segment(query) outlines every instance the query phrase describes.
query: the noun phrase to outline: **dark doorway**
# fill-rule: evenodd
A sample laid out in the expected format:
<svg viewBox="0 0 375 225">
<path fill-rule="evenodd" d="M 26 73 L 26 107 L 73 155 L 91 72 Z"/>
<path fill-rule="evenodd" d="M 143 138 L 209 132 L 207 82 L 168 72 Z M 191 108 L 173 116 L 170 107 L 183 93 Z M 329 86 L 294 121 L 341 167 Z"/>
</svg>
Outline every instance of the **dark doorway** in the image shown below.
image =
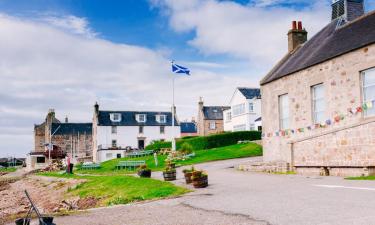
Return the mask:
<svg viewBox="0 0 375 225">
<path fill-rule="evenodd" d="M 138 140 L 138 149 L 139 149 L 143 150 L 145 146 L 145 141 L 141 139 L 142 140 Z"/>
<path fill-rule="evenodd" d="M 117 154 L 117 158 L 121 158 L 121 154 Z"/>
</svg>

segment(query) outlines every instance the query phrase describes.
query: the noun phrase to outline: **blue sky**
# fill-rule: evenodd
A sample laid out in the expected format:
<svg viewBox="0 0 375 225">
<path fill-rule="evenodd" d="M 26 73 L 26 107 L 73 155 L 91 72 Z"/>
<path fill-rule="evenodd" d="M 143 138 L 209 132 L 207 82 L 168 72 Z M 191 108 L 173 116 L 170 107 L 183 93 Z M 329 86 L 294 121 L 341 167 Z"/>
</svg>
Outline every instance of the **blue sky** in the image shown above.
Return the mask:
<svg viewBox="0 0 375 225">
<path fill-rule="evenodd" d="M 67 115 L 72 122 L 91 122 L 93 105 L 97 101 L 102 109 L 115 110 L 149 110 L 166 111 L 171 109 L 171 74 L 169 61 L 173 59 L 192 70 L 192 77 L 177 77 L 176 82 L 176 105 L 179 119 L 184 120 L 196 117 L 198 98 L 203 97 L 206 105 L 227 105 L 236 86 L 259 87 L 259 81 L 287 51 L 287 33 L 293 20 L 301 20 L 311 37 L 330 22 L 330 1 L 292 0 L 241 0 L 233 1 L 211 0 L 13 0 L 0 0 L 0 156 L 9 155 L 21 156 L 33 149 L 33 125 L 42 123 L 49 108 L 54 108 L 60 121 Z M 375 1 L 367 0 L 366 5 L 367 11 L 375 9 Z"/>
</svg>

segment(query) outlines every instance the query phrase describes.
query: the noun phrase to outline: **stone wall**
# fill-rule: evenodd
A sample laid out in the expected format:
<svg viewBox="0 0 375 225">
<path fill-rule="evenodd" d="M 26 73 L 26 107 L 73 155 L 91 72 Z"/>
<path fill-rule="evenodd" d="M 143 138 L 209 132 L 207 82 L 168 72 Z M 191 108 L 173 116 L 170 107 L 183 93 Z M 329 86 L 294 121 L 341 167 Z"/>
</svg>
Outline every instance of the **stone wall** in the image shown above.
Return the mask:
<svg viewBox="0 0 375 225">
<path fill-rule="evenodd" d="M 375 45 L 371 45 L 365 48 L 360 49 L 274 81 L 261 87 L 262 97 L 262 121 L 264 134 L 273 133 L 280 129 L 279 124 L 278 95 L 288 94 L 289 98 L 290 129 L 296 129 L 313 125 L 311 93 L 311 86 L 324 83 L 326 107 L 326 117 L 331 119 L 340 114 L 347 114 L 349 108 L 354 108 L 362 104 L 362 88 L 360 71 L 375 67 Z M 265 136 L 263 140 L 264 161 L 281 161 L 292 162 L 294 155 L 296 162 L 300 165 L 308 164 L 317 165 L 324 161 L 326 165 L 341 165 L 360 166 L 365 165 L 360 161 L 364 155 L 375 154 L 374 143 L 368 141 L 375 138 L 374 134 L 367 136 L 369 132 L 373 130 L 373 124 L 351 129 L 348 128 L 362 123 L 370 118 L 365 118 L 362 112 L 325 128 L 320 128 L 296 134 L 291 134 L 284 137 L 270 136 Z M 335 130 L 345 129 L 337 133 L 321 137 L 324 141 L 314 137 L 320 134 L 335 131 Z M 307 140 L 300 144 L 296 144 L 292 153 L 292 142 L 308 138 L 313 138 L 313 140 Z M 366 165 L 375 163 L 371 158 Z M 304 155 L 305 161 L 301 160 Z M 328 154 L 326 148 L 330 149 Z M 341 154 L 339 158 L 336 154 Z"/>
<path fill-rule="evenodd" d="M 74 155 L 74 158 L 91 158 L 92 156 L 92 137 L 91 133 L 87 134 L 83 133 L 85 134 L 81 134 L 59 135 L 54 135 L 52 139 L 53 144 L 58 146 L 71 157 Z"/>
<path fill-rule="evenodd" d="M 204 120 L 204 136 L 212 134 L 215 134 L 224 132 L 224 127 L 223 120 Z M 210 129 L 210 122 L 215 122 L 215 125 L 216 129 Z"/>
</svg>

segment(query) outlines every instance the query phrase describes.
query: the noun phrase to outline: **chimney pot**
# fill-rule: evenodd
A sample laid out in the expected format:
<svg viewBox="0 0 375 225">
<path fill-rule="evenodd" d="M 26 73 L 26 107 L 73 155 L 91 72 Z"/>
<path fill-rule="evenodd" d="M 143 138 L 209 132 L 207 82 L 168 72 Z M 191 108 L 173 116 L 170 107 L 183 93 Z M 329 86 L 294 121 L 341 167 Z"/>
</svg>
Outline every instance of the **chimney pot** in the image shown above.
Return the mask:
<svg viewBox="0 0 375 225">
<path fill-rule="evenodd" d="M 302 26 L 302 22 L 300 20 L 298 23 L 298 30 L 302 30 L 303 29 Z"/>
<path fill-rule="evenodd" d="M 297 22 L 296 21 L 292 21 L 292 29 L 295 30 L 297 29 Z"/>
</svg>

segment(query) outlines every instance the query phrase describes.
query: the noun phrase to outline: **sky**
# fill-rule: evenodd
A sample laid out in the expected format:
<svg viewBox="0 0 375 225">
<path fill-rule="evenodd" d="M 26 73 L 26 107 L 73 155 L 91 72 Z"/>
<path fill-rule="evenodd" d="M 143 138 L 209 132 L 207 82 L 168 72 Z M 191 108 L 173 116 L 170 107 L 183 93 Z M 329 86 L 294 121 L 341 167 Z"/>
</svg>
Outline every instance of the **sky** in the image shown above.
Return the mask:
<svg viewBox="0 0 375 225">
<path fill-rule="evenodd" d="M 0 157 L 11 156 L 23 157 L 34 148 L 33 128 L 44 121 L 48 109 L 54 108 L 57 118 L 63 121 L 67 115 L 70 122 L 91 122 L 94 102 L 98 102 L 101 109 L 112 110 L 144 110 L 166 111 L 170 110 L 172 99 L 171 87 L 173 75 L 170 68 L 170 61 L 173 60 L 191 70 L 191 76 L 175 76 L 177 114 L 180 120 L 189 120 L 197 115 L 197 101 L 201 95 L 206 105 L 227 105 L 236 87 L 259 87 L 259 81 L 287 51 L 287 33 L 293 20 L 301 20 L 310 37 L 330 22 L 330 0 L 309 1 L 305 0 L 123 0 L 0 0 Z M 375 1 L 366 0 L 366 12 L 375 9 Z"/>
</svg>

